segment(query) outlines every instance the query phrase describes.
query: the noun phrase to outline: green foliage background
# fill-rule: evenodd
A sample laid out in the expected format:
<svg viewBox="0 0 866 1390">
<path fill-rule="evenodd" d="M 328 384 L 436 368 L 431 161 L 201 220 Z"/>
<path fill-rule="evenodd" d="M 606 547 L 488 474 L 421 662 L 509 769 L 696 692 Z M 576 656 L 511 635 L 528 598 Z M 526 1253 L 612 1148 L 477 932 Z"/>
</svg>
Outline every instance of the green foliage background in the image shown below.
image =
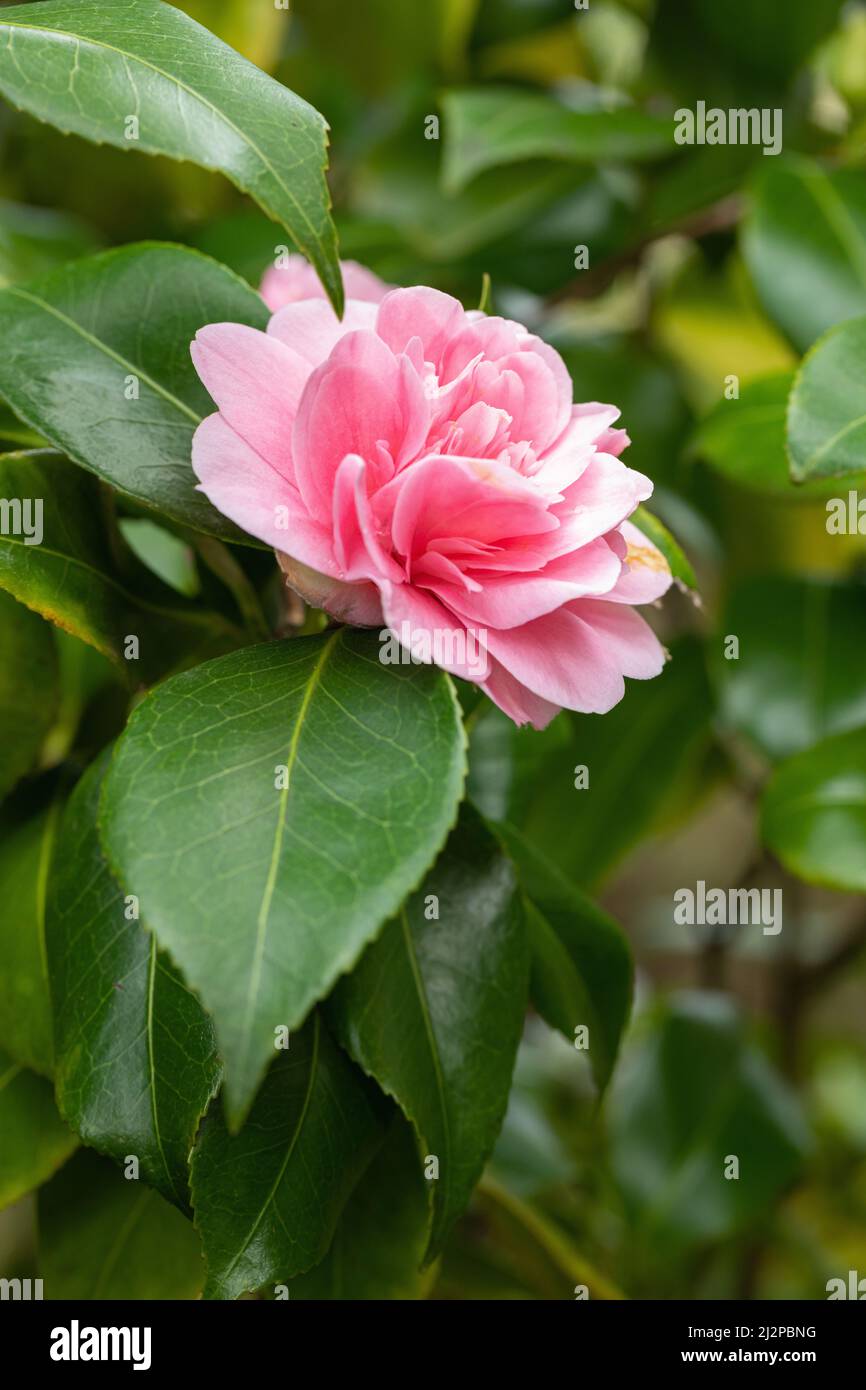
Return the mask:
<svg viewBox="0 0 866 1390">
<path fill-rule="evenodd" d="M 44 565 L 29 573 L 0 537 L 0 954 L 0 1275 L 43 1274 L 47 1297 L 198 1297 L 236 1297 L 285 1278 L 277 1231 L 263 1251 L 237 1250 L 221 1217 L 227 1172 L 239 1210 L 256 1210 L 244 1158 L 263 1130 L 276 1150 L 305 1096 L 314 1095 L 304 1152 L 276 1181 L 290 1221 L 303 1172 L 318 1172 L 292 1297 L 572 1298 L 578 1284 L 598 1298 L 824 1298 L 826 1281 L 866 1267 L 866 907 L 866 534 L 828 531 L 827 500 L 858 492 L 866 463 L 866 6 L 805 0 L 593 0 L 584 12 L 565 0 L 294 0 L 288 13 L 263 0 L 189 0 L 182 9 L 323 113 L 330 126 L 330 186 L 340 250 L 395 284 L 433 284 L 475 306 L 490 275 L 493 311 L 519 318 L 561 350 L 580 400 L 615 401 L 633 441 L 626 458 L 656 481 L 652 510 L 679 540 L 678 585 L 653 619 L 674 657 L 658 681 L 630 684 L 625 701 L 604 719 L 563 713 L 543 734 L 515 730 L 497 710 L 461 690 L 472 803 L 430 877 L 298 1036 L 256 1096 L 260 1057 L 227 1069 L 228 1118 L 212 1103 L 188 1175 L 185 1151 L 220 1077 L 215 1053 L 247 1046 L 220 1028 L 237 970 L 227 951 L 221 978 L 196 954 L 194 906 L 179 927 L 101 945 L 123 898 L 110 869 L 134 859 L 148 795 L 141 749 L 178 696 L 161 692 L 137 716 L 99 799 L 107 748 L 139 700 L 112 660 L 124 633 L 152 631 L 147 684 L 215 657 L 249 675 L 246 644 L 265 635 L 320 631 L 320 614 L 288 621 L 269 555 L 241 546 L 184 482 L 188 436 L 160 457 L 160 517 L 128 482 L 151 445 L 124 421 L 98 440 L 70 382 L 49 420 L 39 384 L 46 350 L 68 363 L 71 349 L 34 305 L 0 294 L 0 494 L 62 498 Z M 206 253 L 255 288 L 287 234 L 224 177 L 203 167 L 84 142 L 0 102 L 0 284 L 12 289 L 49 273 L 52 303 L 74 303 L 87 275 L 100 285 L 92 326 L 140 341 L 137 307 L 153 277 L 187 289 L 171 306 L 180 338 L 205 300 L 213 317 L 263 322 L 261 302 L 238 279 L 199 259 L 170 280 L 175 251 L 77 261 L 128 242 L 168 241 Z M 124 979 L 130 1028 L 148 996 L 171 1019 L 160 1064 L 196 1102 L 176 1116 L 180 1147 L 150 1146 L 146 1054 L 129 1057 L 123 1114 L 65 1038 L 79 1036 L 73 999 L 92 963 L 69 951 L 86 882 L 92 957 L 106 991 Z M 697 884 L 783 890 L 783 932 L 675 926 L 672 894 Z M 785 147 L 673 145 L 673 111 L 696 104 L 781 109 Z M 404 984 L 419 968 L 449 1006 L 432 1024 L 444 1046 L 440 1073 L 412 1047 Z M 448 823 L 447 791 L 428 800 L 411 870 L 395 865 L 380 910 L 389 917 L 442 842 Z M 456 766 L 455 711 L 442 684 L 395 697 L 429 702 L 444 784 Z M 429 1245 L 427 1194 L 403 1110 L 458 1176 L 437 1190 Z M 166 361 L 158 337 L 144 348 L 191 418 L 208 405 L 184 360 Z M 531 995 L 504 1124 L 485 1112 L 486 1086 L 506 1094 L 528 976 Z M 407 795 L 371 747 L 356 749 L 381 797 Z M 432 890 L 452 907 L 438 943 L 424 933 L 423 899 Z M 93 827 L 127 779 L 135 787 L 102 844 Z M 116 1166 L 137 1134 L 145 1183 L 124 1183 Z M 158 874 L 147 889 L 157 918 L 182 888 Z M 519 875 L 531 960 L 516 945 L 514 872 Z M 492 1061 L 476 1074 L 466 1040 L 482 1025 Z M 578 1019 L 599 1039 L 590 1064 L 569 1042 Z M 316 866 L 292 864 L 316 923 Z M 53 1028 L 37 954 L 46 939 L 55 999 Z M 259 678 L 288 706 L 292 697 L 262 657 Z M 481 972 L 473 988 L 454 981 L 462 952 Z M 207 702 L 208 676 L 191 669 L 182 688 Z M 89 1045 L 108 1048 L 109 1012 L 92 1022 Z M 374 723 L 385 706 L 373 682 L 362 697 Z M 67 845 L 65 867 L 48 876 L 55 844 Z M 383 862 L 373 833 L 354 852 Z M 738 1181 L 721 1176 L 729 1154 L 741 1157 Z M 333 983 L 310 949 L 310 979 Z M 187 804 L 161 833 L 182 835 Z M 508 846 L 511 869 L 481 815 Z"/>
</svg>

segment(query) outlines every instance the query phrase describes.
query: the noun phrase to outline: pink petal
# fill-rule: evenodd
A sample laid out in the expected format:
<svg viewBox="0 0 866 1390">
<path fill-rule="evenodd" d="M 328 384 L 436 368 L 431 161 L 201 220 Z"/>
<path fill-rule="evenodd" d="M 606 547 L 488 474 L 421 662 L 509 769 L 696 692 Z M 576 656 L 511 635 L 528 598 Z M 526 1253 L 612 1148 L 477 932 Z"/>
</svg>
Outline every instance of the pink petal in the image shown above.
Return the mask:
<svg viewBox="0 0 866 1390">
<path fill-rule="evenodd" d="M 349 332 L 373 329 L 377 310 L 374 304 L 353 300 L 347 302 L 343 319 L 339 320 L 329 302 L 324 299 L 310 299 L 290 304 L 276 312 L 268 323 L 267 334 L 290 347 L 310 365 L 316 367 L 326 360 L 338 341 Z"/>
<path fill-rule="evenodd" d="M 324 289 L 313 267 L 301 255 L 289 255 L 285 265 L 273 266 L 266 271 L 260 287 L 260 293 L 267 306 L 274 312 L 291 302 L 314 298 L 326 298 Z M 344 288 L 346 298 L 377 303 L 384 297 L 390 287 L 366 267 L 350 260 L 341 262 Z"/>
<path fill-rule="evenodd" d="M 229 426 L 219 413 L 214 413 L 200 424 L 193 438 L 192 465 L 199 482 L 199 488 L 217 508 L 245 531 L 279 550 L 287 550 L 314 569 L 336 573 L 330 530 L 311 519 L 296 489 L 279 474 Z"/>
<path fill-rule="evenodd" d="M 631 604 L 644 604 L 654 602 L 664 594 L 672 583 L 672 576 L 666 559 L 654 544 L 631 522 L 626 522 L 618 529 L 626 543 L 625 562 L 620 579 L 605 597 L 620 603 Z"/>
<path fill-rule="evenodd" d="M 459 301 L 427 286 L 392 290 L 382 301 L 376 319 L 376 329 L 380 337 L 397 353 L 403 353 L 413 338 L 419 338 L 425 360 L 437 367 L 451 337 L 460 329 L 466 315 Z"/>
<path fill-rule="evenodd" d="M 309 365 L 296 353 L 282 343 L 253 328 L 233 323 L 216 323 L 200 329 L 190 349 L 196 370 L 227 423 L 254 449 L 287 479 L 292 480 L 291 433 L 301 395 L 310 373 Z"/>
<path fill-rule="evenodd" d="M 468 593 L 452 585 L 434 584 L 437 595 L 468 622 L 500 629 L 520 626 L 555 610 L 571 600 L 587 595 L 607 594 L 621 574 L 622 563 L 605 539 L 599 539 L 577 551 L 558 558 L 536 574 L 504 574 L 482 577 L 480 591 Z M 480 572 L 475 570 L 472 575 L 478 580 Z"/>
</svg>

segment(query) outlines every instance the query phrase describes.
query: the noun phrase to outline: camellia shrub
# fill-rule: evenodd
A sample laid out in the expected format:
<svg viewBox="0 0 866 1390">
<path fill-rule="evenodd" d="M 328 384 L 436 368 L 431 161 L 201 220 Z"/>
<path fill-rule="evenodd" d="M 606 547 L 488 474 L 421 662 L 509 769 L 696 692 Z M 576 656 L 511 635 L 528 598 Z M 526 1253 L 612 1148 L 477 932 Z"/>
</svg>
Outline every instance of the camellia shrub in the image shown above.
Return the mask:
<svg viewBox="0 0 866 1390">
<path fill-rule="evenodd" d="M 833 327 L 847 290 L 837 259 L 803 304 L 773 275 L 789 196 L 836 208 L 845 179 L 803 159 L 777 168 L 782 126 L 721 125 L 705 102 L 696 121 L 624 101 L 572 105 L 508 68 L 527 21 L 516 6 L 478 6 L 476 43 L 501 23 L 493 49 L 514 85 L 454 83 L 442 99 L 441 217 L 420 172 L 439 138 L 439 114 L 407 113 L 417 152 L 402 163 L 335 141 L 337 194 L 356 155 L 369 180 L 349 199 L 342 262 L 327 183 L 326 117 L 181 10 L 156 0 L 46 0 L 0 8 L 0 96 L 51 149 L 98 147 L 123 179 L 188 179 L 190 235 L 151 198 L 151 235 L 91 240 L 70 209 L 63 235 L 7 213 L 9 259 L 24 265 L 0 288 L 0 640 L 3 652 L 0 880 L 0 1201 L 40 1188 L 38 1269 L 49 1297 L 400 1298 L 430 1294 L 473 1209 L 492 1224 L 524 1221 L 535 1181 L 514 1155 L 522 1098 L 510 1096 L 520 1043 L 582 1068 L 584 1133 L 592 1133 L 633 1005 L 633 952 L 610 904 L 594 901 L 597 879 L 643 836 L 683 820 L 715 784 L 745 784 L 762 800 L 760 839 L 781 873 L 850 893 L 864 890 L 863 695 L 815 682 L 808 730 L 785 710 L 804 682 L 800 663 L 777 651 L 830 604 L 832 632 L 864 629 L 849 590 L 785 577 L 719 597 L 712 500 L 679 497 L 672 461 L 691 413 L 704 410 L 693 449 L 732 486 L 778 494 L 793 485 L 768 455 L 787 401 L 791 473 L 815 486 L 861 467 L 863 383 L 838 365 L 862 357 L 863 319 Z M 673 1261 L 739 1230 L 798 1179 L 810 1142 L 802 1112 L 721 994 L 676 995 L 625 1072 L 610 1113 L 612 1157 L 585 1154 L 582 1182 L 602 1205 L 609 1182 L 651 1246 L 669 1241 Z M 806 358 L 795 379 L 787 346 L 749 383 L 719 324 L 711 411 L 706 380 L 682 404 L 669 364 L 570 341 L 563 306 L 584 271 L 611 261 L 602 303 L 620 267 L 642 265 L 634 315 L 689 237 L 725 237 L 742 216 L 735 173 L 700 181 L 681 161 L 751 139 L 765 171 L 743 246 L 762 301 Z M 646 1250 L 631 1270 L 605 1254 L 606 1236 L 560 1209 L 527 1221 L 552 1268 L 534 1288 L 542 1297 L 612 1297 L 647 1290 Z M 515 191 L 525 225 L 573 190 L 568 237 L 578 242 L 547 284 L 550 247 L 508 248 Z M 688 931 L 734 923 L 738 903 L 690 872 L 667 916 Z M 813 238 L 849 242 L 862 293 L 863 193 L 857 185 L 854 225 L 835 212 Z M 659 297 L 668 351 L 689 359 L 688 318 L 669 286 Z M 633 179 L 654 160 L 669 170 L 637 234 Z M 290 22 L 276 5 L 236 38 L 248 50 Z M 397 128 L 384 74 L 371 67 L 366 105 Z M 754 925 L 771 942 L 783 918 L 761 879 Z M 703 1091 L 727 1097 L 703 1167 Z M 703 569 L 718 628 L 711 633 L 691 565 L 672 530 Z M 681 1132 L 663 1139 L 667 1090 L 683 1099 Z M 724 940 L 711 937 L 700 984 L 716 984 Z M 259 265 L 240 251 L 242 222 L 268 250 Z M 557 1140 L 545 1140 L 543 1182 L 558 1180 Z M 430 218 L 449 250 L 418 252 Z M 713 709 L 701 642 L 706 641 L 720 695 Z M 440 1291 L 463 1297 L 458 1258 Z M 697 1060 L 695 1076 L 672 1077 L 684 1056 Z"/>
</svg>

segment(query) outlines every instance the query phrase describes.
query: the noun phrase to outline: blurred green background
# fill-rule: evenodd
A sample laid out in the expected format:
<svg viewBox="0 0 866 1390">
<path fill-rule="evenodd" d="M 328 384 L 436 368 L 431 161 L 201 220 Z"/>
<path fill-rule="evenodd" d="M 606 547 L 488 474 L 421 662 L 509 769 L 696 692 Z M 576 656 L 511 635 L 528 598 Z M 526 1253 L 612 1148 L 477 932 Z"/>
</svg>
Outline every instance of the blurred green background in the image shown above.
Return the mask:
<svg viewBox="0 0 866 1390">
<path fill-rule="evenodd" d="M 394 284 L 435 284 L 476 306 L 489 273 L 493 311 L 520 319 L 560 349 L 573 375 L 576 399 L 616 402 L 633 441 L 626 460 L 656 481 L 652 509 L 679 538 L 697 574 L 700 600 L 681 586 L 652 617 L 674 657 L 658 681 L 630 685 L 625 701 L 605 719 L 564 714 L 543 734 L 516 730 L 490 706 L 473 715 L 470 788 L 483 812 L 518 825 L 561 871 L 565 908 L 570 884 L 591 892 L 626 928 L 638 969 L 634 1022 L 608 1095 L 600 1107 L 583 1057 L 534 1017 L 528 1021 L 509 1113 L 488 1177 L 428 1286 L 434 1298 L 567 1298 L 582 1283 L 595 1295 L 640 1298 L 825 1298 L 826 1280 L 866 1269 L 866 1075 L 864 990 L 865 898 L 800 881 L 761 846 L 759 799 L 777 763 L 866 723 L 866 536 L 827 534 L 825 505 L 857 482 L 789 483 L 784 438 L 786 395 L 802 354 L 826 327 L 866 309 L 866 7 L 834 0 L 593 0 L 585 11 L 566 0 L 296 0 L 286 12 L 266 0 L 192 0 L 179 6 L 321 109 L 331 124 L 331 185 L 343 256 L 358 259 Z M 163 238 L 198 246 L 257 284 L 285 236 L 216 174 L 71 140 L 0 105 L 0 282 L 16 282 L 99 245 Z M 749 926 L 713 931 L 673 924 L 673 893 L 696 884 L 782 888 L 785 928 L 775 937 Z M 56 763 L 79 723 L 95 749 L 114 734 L 118 717 L 101 663 L 68 638 L 61 645 L 64 697 L 45 766 Z M 784 153 L 767 158 L 759 145 L 671 148 L 672 112 L 698 102 L 784 111 Z M 10 1273 L 32 1269 L 35 1207 L 27 1200 L 0 1217 L 0 1267 Z M 0 435 L 8 449 L 29 436 L 0 405 Z M 718 1187 L 719 1155 L 742 1155 L 740 1178 Z M 171 546 L 164 562 L 179 588 L 186 580 Z M 575 789 L 575 768 L 590 767 L 590 790 Z M 739 659 L 725 659 L 726 636 L 739 637 Z"/>
</svg>

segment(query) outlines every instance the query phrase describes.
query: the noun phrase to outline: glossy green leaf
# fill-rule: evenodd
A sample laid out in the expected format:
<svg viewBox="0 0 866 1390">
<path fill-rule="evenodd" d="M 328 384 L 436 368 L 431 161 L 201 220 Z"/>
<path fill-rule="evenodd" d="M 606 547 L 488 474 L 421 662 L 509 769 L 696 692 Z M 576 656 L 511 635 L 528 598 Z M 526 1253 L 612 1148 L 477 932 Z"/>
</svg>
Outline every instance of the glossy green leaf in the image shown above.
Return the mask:
<svg viewBox="0 0 866 1390">
<path fill-rule="evenodd" d="M 225 1068 L 228 1111 L 234 1123 L 244 1116 L 272 1050 L 275 1027 L 296 1027 L 398 906 L 431 862 L 452 824 L 463 781 L 463 736 L 456 699 L 447 677 L 432 668 L 382 665 L 375 635 L 342 630 L 247 649 L 165 682 L 139 706 L 119 744 L 105 787 L 102 816 L 103 840 L 121 882 L 140 898 L 143 916 L 213 1015 Z"/>
<path fill-rule="evenodd" d="M 43 500 L 40 544 L 28 544 L 25 536 L 0 535 L 0 585 L 29 607 L 91 645 L 115 663 L 129 681 L 151 681 L 169 670 L 191 665 L 242 644 L 244 634 L 221 615 L 183 601 L 150 574 L 107 528 L 98 481 L 50 451 L 0 455 L 0 493 L 8 499 Z M 126 642 L 130 635 L 138 638 L 138 657 L 126 660 Z"/>
<path fill-rule="evenodd" d="M 808 881 L 851 892 L 866 892 L 866 731 L 863 727 L 828 738 L 781 764 L 765 791 L 762 807 L 762 832 L 765 842 L 791 872 Z"/>
<path fill-rule="evenodd" d="M 77 1146 L 77 1139 L 63 1123 L 56 1109 L 50 1084 L 0 1052 L 0 1208 L 5 1207 L 44 1182 L 60 1167 Z"/>
<path fill-rule="evenodd" d="M 0 591 L 0 797 L 4 796 L 33 765 L 52 722 L 57 705 L 57 658 L 50 626 L 6 594 Z"/>
<path fill-rule="evenodd" d="M 220 1106 L 212 1106 L 202 1128 L 193 1156 L 192 1186 L 196 1225 L 202 1236 L 208 1271 L 205 1297 L 231 1299 L 267 1285 L 282 1284 L 317 1263 L 327 1252 L 344 1204 L 382 1137 L 383 1100 L 336 1046 L 317 1012 L 273 1064 L 242 1130 L 234 1136 L 229 1133 Z"/>
<path fill-rule="evenodd" d="M 826 330 L 841 321 L 866 312 L 866 187 L 861 175 L 845 170 L 830 172 L 803 157 L 760 160 L 751 213 L 743 227 L 743 250 L 746 262 L 765 308 L 800 350 L 805 350 Z"/>
<path fill-rule="evenodd" d="M 721 399 L 700 424 L 692 440 L 692 451 L 731 481 L 742 487 L 771 496 L 795 497 L 804 495 L 795 490 L 788 471 L 785 441 L 785 424 L 788 396 L 793 380 L 793 372 L 779 372 L 744 383 L 736 400 Z"/>
<path fill-rule="evenodd" d="M 864 316 L 839 325 L 819 340 L 805 358 L 794 382 L 788 403 L 787 436 L 791 475 L 796 482 L 827 478 L 843 478 L 866 471 L 866 377 L 863 372 L 866 361 L 866 320 Z"/>
<path fill-rule="evenodd" d="M 63 814 L 49 887 L 46 937 L 54 1015 L 57 1099 L 62 1114 L 87 1144 L 122 1163 L 130 1154 L 138 1158 L 142 1178 L 182 1209 L 187 1203 L 187 1166 L 198 1123 L 218 1085 L 219 1071 L 211 1023 L 167 956 L 161 952 L 110 873 L 99 842 L 97 816 L 101 784 L 109 756 L 107 751 L 90 768 L 76 787 Z"/>
<path fill-rule="evenodd" d="M 658 1256 L 661 1241 L 670 1249 L 726 1236 L 756 1220 L 798 1175 L 809 1141 L 799 1103 L 758 1052 L 749 1045 L 735 1007 L 727 997 L 706 993 L 677 995 L 627 1051 L 607 1103 L 613 1169 L 625 1197 L 638 1239 Z M 738 1178 L 725 1177 L 730 1155 L 739 1160 Z"/>
<path fill-rule="evenodd" d="M 459 192 L 474 176 L 487 169 L 524 160 L 549 159 L 581 163 L 616 160 L 651 159 L 675 152 L 672 120 L 647 114 L 624 106 L 613 110 L 573 110 L 548 96 L 515 88 L 482 88 L 447 92 L 441 100 L 446 127 L 442 177 L 447 192 Z"/>
<path fill-rule="evenodd" d="M 292 1280 L 289 1293 L 292 1300 L 358 1301 L 419 1299 L 425 1295 L 432 1281 L 433 1269 L 420 1269 L 428 1239 L 429 1213 L 427 1186 L 422 1175 L 416 1141 L 411 1127 L 398 1114 L 386 1138 L 346 1204 L 327 1253 L 322 1261 L 308 1272 Z"/>
<path fill-rule="evenodd" d="M 535 848 L 511 827 L 504 824 L 500 830 L 516 864 L 522 886 L 528 898 L 527 920 L 531 955 L 530 995 L 540 1015 L 575 1046 L 577 1028 L 588 1028 L 587 1054 L 598 1088 L 603 1088 L 610 1078 L 631 1007 L 633 986 L 633 967 L 629 942 L 618 924 L 575 887 Z"/>
<path fill-rule="evenodd" d="M 438 1176 L 432 1177 L 433 1217 L 427 1260 L 439 1251 L 455 1221 L 464 1210 L 494 1144 L 505 1110 L 527 997 L 527 940 L 511 864 L 475 812 L 465 806 L 455 831 L 427 878 L 335 992 L 327 1014 L 349 1054 L 395 1099 L 416 1128 L 425 1158 L 438 1159 Z"/>
<path fill-rule="evenodd" d="M 747 737 L 773 760 L 803 750 L 824 737 L 866 723 L 866 592 L 862 587 L 773 577 L 744 581 L 732 592 L 722 620 L 721 631 L 739 637 L 738 659 L 725 660 L 721 639 L 714 646 L 714 666 L 720 693 L 720 716 L 725 725 Z"/>
<path fill-rule="evenodd" d="M 48 1077 L 53 1073 L 52 1029 L 45 933 L 46 892 L 61 805 L 57 799 L 38 814 L 5 831 L 0 839 L 0 961 L 0 1048 L 14 1060 Z"/>
<path fill-rule="evenodd" d="M 107 1160 L 83 1149 L 38 1195 L 39 1272 L 44 1281 L 44 1297 L 48 1300 L 107 1300 L 194 1299 L 199 1296 L 205 1276 L 200 1243 L 191 1222 L 143 1182 L 131 1179 Z"/>
<path fill-rule="evenodd" d="M 98 239 L 86 226 L 73 217 L 50 209 L 25 206 L 0 199 L 0 285 L 32 279 L 58 265 L 97 249 Z"/>
<path fill-rule="evenodd" d="M 210 321 L 233 321 L 264 329 L 269 315 L 259 296 L 233 273 L 195 252 L 167 245 L 147 244 L 127 247 L 74 262 L 26 285 L 0 289 L 0 392 L 19 415 L 64 454 L 136 500 L 194 528 L 237 541 L 241 534 L 198 492 L 190 461 L 192 435 L 201 418 L 213 412 L 213 403 L 197 377 L 188 348 L 198 329 Z"/>
<path fill-rule="evenodd" d="M 313 262 L 338 312 L 342 306 L 342 288 L 326 181 L 326 123 L 314 108 L 255 67 L 178 9 L 155 0 L 48 0 L 36 9 L 31 5 L 6 7 L 0 13 L 0 91 L 12 104 L 63 131 L 124 149 L 164 155 L 220 171 L 290 231 L 295 243 Z"/>
</svg>

